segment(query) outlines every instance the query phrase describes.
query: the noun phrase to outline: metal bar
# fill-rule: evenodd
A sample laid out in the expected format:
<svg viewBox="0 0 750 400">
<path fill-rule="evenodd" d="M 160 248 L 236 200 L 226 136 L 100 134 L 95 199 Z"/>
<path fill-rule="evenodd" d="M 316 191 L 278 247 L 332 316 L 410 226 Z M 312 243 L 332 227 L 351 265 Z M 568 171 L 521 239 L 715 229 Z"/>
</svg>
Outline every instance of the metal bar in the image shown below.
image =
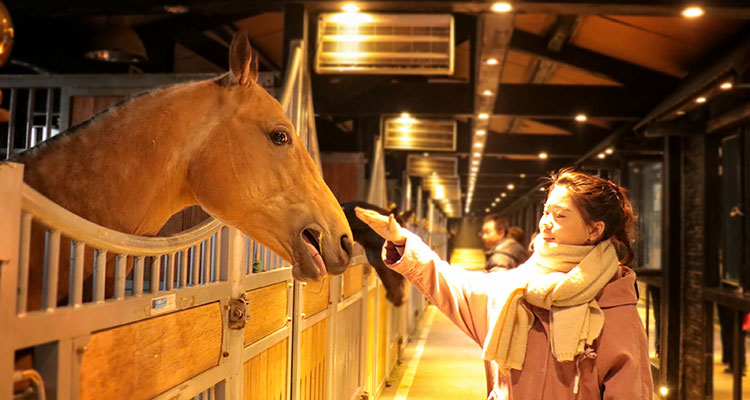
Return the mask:
<svg viewBox="0 0 750 400">
<path fill-rule="evenodd" d="M 223 229 L 219 229 L 215 235 L 214 252 L 215 250 L 214 263 L 214 281 L 220 280 L 220 273 L 222 257 L 222 250 L 221 252 L 222 247 L 223 235 L 222 236 Z"/>
<path fill-rule="evenodd" d="M 191 257 L 192 279 L 192 286 L 195 286 L 199 284 L 200 272 L 200 260 L 199 256 L 200 246 L 191 246 Z"/>
<path fill-rule="evenodd" d="M 96 259 L 94 269 L 94 273 L 95 277 L 93 289 L 93 302 L 100 302 L 104 301 L 105 297 L 106 275 L 107 254 L 107 250 L 96 250 Z"/>
<path fill-rule="evenodd" d="M 170 291 L 174 289 L 174 281 L 175 273 L 174 275 L 175 262 L 176 252 L 171 254 L 167 255 L 168 259 L 167 264 L 165 280 L 165 290 Z"/>
<path fill-rule="evenodd" d="M 203 283 L 206 284 L 210 282 L 211 262 L 211 237 L 202 242 L 202 248 L 203 270 Z"/>
<path fill-rule="evenodd" d="M 159 285 L 160 281 L 161 256 L 156 256 L 152 258 L 153 262 L 152 263 L 151 268 L 150 293 L 158 293 L 160 289 Z"/>
<path fill-rule="evenodd" d="M 43 309 L 52 310 L 56 308 L 57 302 L 57 292 L 59 268 L 60 230 L 48 231 L 45 245 L 44 280 L 44 286 L 42 304 Z"/>
<path fill-rule="evenodd" d="M 15 125 L 17 106 L 17 88 L 11 89 L 9 104 L 9 110 L 10 118 L 8 122 L 8 137 L 6 153 L 6 159 L 9 159 L 13 154 L 15 134 L 15 130 L 16 124 Z"/>
<path fill-rule="evenodd" d="M 45 117 L 46 117 L 45 124 L 45 129 L 43 133 L 42 139 L 43 141 L 49 139 L 52 135 L 52 121 L 54 102 L 54 88 L 48 88 L 47 93 Z"/>
<path fill-rule="evenodd" d="M 29 266 L 30 248 L 30 241 L 31 227 L 33 216 L 29 213 L 23 211 L 21 219 L 20 244 L 18 280 L 17 284 L 18 288 L 17 307 L 17 313 L 22 314 L 27 311 L 28 291 Z"/>
<path fill-rule="evenodd" d="M 115 276 L 114 289 L 114 298 L 119 300 L 125 298 L 125 291 L 126 269 L 127 255 L 120 254 L 116 256 Z"/>
<path fill-rule="evenodd" d="M 35 103 L 35 93 L 36 89 L 30 87 L 27 102 L 27 110 L 26 133 L 26 149 L 33 147 L 36 143 L 35 136 L 33 130 L 34 109 Z"/>
<path fill-rule="evenodd" d="M 135 257 L 135 264 L 133 278 L 133 293 L 137 296 L 143 294 L 144 272 L 145 257 L 141 256 Z"/>
<path fill-rule="evenodd" d="M 72 295 L 70 299 L 69 304 L 73 306 L 81 305 L 83 296 L 83 282 L 85 243 L 82 241 L 74 241 L 73 246 L 74 264 L 71 278 L 72 286 L 72 290 L 71 288 Z"/>
<path fill-rule="evenodd" d="M 187 284 L 187 273 L 188 249 L 179 252 L 180 256 L 180 288 L 184 288 Z"/>
</svg>

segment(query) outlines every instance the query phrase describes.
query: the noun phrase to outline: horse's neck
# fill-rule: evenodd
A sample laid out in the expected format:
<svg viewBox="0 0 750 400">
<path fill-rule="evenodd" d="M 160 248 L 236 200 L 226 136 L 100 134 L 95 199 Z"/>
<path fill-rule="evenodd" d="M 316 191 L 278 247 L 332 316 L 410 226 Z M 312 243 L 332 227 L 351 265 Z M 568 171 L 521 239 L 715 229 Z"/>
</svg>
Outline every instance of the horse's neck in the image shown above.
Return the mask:
<svg viewBox="0 0 750 400">
<path fill-rule="evenodd" d="M 146 235 L 155 234 L 172 214 L 195 202 L 185 181 L 191 150 L 198 146 L 195 141 L 202 141 L 202 132 L 195 132 L 195 126 L 204 126 L 201 113 L 209 105 L 194 103 L 199 96 L 178 95 L 166 91 L 135 99 L 123 107 L 103 116 L 77 132 L 69 134 L 33 153 L 25 161 L 25 182 L 68 210 L 103 226 L 129 233 Z M 187 97 L 192 97 L 191 104 L 180 104 L 188 101 Z"/>
</svg>

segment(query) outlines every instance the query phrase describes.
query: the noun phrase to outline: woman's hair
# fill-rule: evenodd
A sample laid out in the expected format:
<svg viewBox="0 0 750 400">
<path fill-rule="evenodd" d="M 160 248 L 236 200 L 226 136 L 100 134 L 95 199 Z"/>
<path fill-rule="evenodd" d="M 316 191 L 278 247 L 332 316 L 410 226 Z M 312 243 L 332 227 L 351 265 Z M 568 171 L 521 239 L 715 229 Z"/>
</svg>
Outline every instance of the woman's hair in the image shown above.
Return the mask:
<svg viewBox="0 0 750 400">
<path fill-rule="evenodd" d="M 628 265 L 633 261 L 634 255 L 631 244 L 634 238 L 634 226 L 636 218 L 627 195 L 627 190 L 610 181 L 594 176 L 589 175 L 573 168 L 564 168 L 549 176 L 549 191 L 555 186 L 563 186 L 567 188 L 574 203 L 581 213 L 586 224 L 590 225 L 598 221 L 604 222 L 605 227 L 599 241 L 610 239 L 614 245 L 623 264 Z"/>
</svg>

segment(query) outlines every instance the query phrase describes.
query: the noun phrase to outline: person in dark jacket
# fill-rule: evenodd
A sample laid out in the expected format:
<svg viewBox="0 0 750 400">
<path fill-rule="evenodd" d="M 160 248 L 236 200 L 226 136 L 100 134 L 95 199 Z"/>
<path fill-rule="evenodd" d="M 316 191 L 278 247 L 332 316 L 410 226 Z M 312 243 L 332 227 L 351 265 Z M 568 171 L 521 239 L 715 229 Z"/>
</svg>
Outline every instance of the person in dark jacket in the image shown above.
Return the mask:
<svg viewBox="0 0 750 400">
<path fill-rule="evenodd" d="M 509 227 L 507 220 L 496 214 L 490 214 L 485 217 L 480 236 L 487 251 L 487 259 L 485 267 L 486 272 L 511 269 L 524 262 L 528 257 L 528 253 L 523 245 L 508 235 Z"/>
</svg>

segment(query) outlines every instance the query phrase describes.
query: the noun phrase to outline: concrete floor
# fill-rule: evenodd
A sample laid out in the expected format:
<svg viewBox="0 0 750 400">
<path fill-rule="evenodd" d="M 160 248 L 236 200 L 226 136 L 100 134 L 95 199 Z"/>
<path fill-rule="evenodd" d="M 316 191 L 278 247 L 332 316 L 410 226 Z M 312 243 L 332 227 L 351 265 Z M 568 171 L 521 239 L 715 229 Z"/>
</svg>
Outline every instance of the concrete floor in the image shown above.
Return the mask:
<svg viewBox="0 0 750 400">
<path fill-rule="evenodd" d="M 484 369 L 481 359 L 481 348 L 433 306 L 429 306 L 404 352 L 402 363 L 396 366 L 388 381 L 391 386 L 384 389 L 379 399 L 384 400 L 438 400 L 442 399 L 481 400 L 486 399 L 486 393 Z"/>
</svg>

